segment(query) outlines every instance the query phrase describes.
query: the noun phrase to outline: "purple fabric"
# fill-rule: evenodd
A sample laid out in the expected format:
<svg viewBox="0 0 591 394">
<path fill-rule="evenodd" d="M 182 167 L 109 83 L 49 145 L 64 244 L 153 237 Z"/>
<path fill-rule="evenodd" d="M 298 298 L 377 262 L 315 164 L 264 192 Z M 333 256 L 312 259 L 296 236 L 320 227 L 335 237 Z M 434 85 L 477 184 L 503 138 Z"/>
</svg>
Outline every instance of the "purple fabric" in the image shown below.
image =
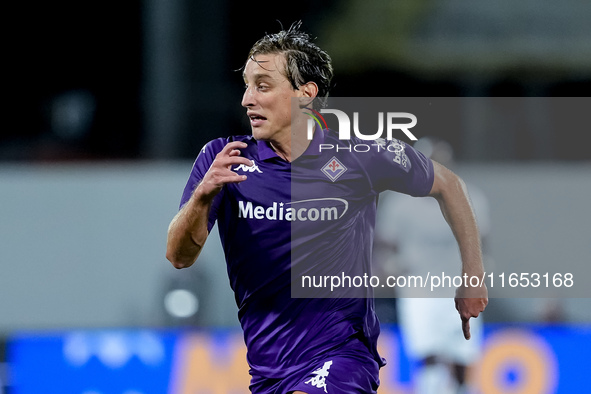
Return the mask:
<svg viewBox="0 0 591 394">
<path fill-rule="evenodd" d="M 323 296 L 310 293 L 304 298 L 292 298 L 292 265 L 302 272 L 319 267 L 326 272 L 371 273 L 370 263 L 377 198 L 380 192 L 388 189 L 418 196 L 429 194 L 433 181 L 433 169 L 431 161 L 400 140 L 378 145 L 373 141 L 339 141 L 335 132 L 318 130 L 305 153 L 291 164 L 279 158 L 266 142 L 254 140 L 251 136 L 240 136 L 213 140 L 204 147 L 197 158 L 182 197 L 181 206 L 186 203 L 218 153 L 228 142 L 238 140 L 246 142 L 249 146 L 242 150 L 242 155 L 254 161 L 256 167 L 232 169 L 249 177 L 241 184 L 228 184 L 214 200 L 209 219 L 209 231 L 217 220 L 231 286 L 234 291 L 248 352 L 247 356 L 252 375 L 273 379 L 284 379 L 313 364 L 317 364 L 353 338 L 358 338 L 380 367 L 386 363 L 377 352 L 378 323 L 370 293 L 356 294 L 346 298 L 314 298 Z M 322 149 L 330 145 L 343 149 Z"/>
<path fill-rule="evenodd" d="M 370 353 L 365 345 L 357 339 L 353 339 L 334 351 L 333 354 L 325 354 L 323 359 L 308 365 L 298 371 L 283 379 L 267 379 L 263 377 L 254 376 L 250 385 L 250 389 L 253 394 L 283 394 L 295 391 L 301 391 L 311 394 L 366 394 L 375 393 L 379 385 L 379 365 Z"/>
</svg>

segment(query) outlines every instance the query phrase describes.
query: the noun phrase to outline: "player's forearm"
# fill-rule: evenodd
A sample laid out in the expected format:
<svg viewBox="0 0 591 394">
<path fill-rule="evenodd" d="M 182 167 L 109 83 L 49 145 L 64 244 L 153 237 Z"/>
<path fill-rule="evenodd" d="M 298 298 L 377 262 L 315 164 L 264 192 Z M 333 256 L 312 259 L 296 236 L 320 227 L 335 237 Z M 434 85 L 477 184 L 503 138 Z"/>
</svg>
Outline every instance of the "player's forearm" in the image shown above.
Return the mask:
<svg viewBox="0 0 591 394">
<path fill-rule="evenodd" d="M 208 235 L 207 222 L 211 201 L 199 197 L 198 193 L 195 193 L 171 221 L 168 231 L 167 248 L 166 258 L 172 263 L 175 268 L 185 268 L 190 266 L 195 262 L 201 251 L 204 245 Z"/>
<path fill-rule="evenodd" d="M 441 210 L 453 233 L 458 243 L 462 260 L 462 274 L 466 274 L 469 276 L 482 276 L 484 272 L 479 231 L 473 209 L 471 205 L 466 187 L 463 181 L 451 171 L 435 162 L 436 172 L 434 186 L 431 195 L 436 198 L 439 203 Z"/>
</svg>

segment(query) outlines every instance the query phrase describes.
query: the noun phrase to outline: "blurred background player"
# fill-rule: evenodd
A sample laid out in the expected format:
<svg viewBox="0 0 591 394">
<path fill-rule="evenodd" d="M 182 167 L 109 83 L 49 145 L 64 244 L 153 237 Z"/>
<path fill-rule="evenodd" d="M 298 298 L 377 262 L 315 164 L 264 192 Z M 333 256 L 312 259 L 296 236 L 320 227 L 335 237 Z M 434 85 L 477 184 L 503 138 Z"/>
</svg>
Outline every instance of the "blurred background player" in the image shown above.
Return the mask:
<svg viewBox="0 0 591 394">
<path fill-rule="evenodd" d="M 413 293 L 413 289 L 400 287 L 396 291 L 396 313 L 404 346 L 411 359 L 419 364 L 413 379 L 416 394 L 427 394 L 464 393 L 469 392 L 466 380 L 466 370 L 478 357 L 481 343 L 482 319 L 474 319 L 471 323 L 472 339 L 465 341 L 461 328 L 457 323 L 459 318 L 452 298 L 415 298 L 429 295 Z M 387 275 L 420 275 L 425 278 L 429 271 L 434 276 L 443 273 L 454 277 L 460 258 L 458 247 L 450 228 L 440 213 L 440 209 L 435 199 L 413 198 L 397 193 L 390 193 L 382 196 L 380 200 L 376 235 L 380 268 Z M 453 166 L 453 150 L 450 144 L 442 140 L 426 137 L 418 140 L 414 147 L 425 155 L 449 168 Z M 488 233 L 489 225 L 488 203 L 483 193 L 475 187 L 468 185 L 473 207 L 475 211 L 482 237 Z M 393 309 L 384 306 L 386 300 L 381 300 L 383 314 L 392 313 Z M 392 316 L 380 316 L 381 320 L 392 320 Z"/>
</svg>

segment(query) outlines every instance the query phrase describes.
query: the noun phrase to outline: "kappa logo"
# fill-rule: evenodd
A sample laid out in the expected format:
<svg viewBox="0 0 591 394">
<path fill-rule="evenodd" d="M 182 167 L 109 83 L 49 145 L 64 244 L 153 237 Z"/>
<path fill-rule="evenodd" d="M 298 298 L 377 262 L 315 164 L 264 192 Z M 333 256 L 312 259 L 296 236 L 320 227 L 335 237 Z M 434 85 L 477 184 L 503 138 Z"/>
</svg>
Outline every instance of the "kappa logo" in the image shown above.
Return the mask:
<svg viewBox="0 0 591 394">
<path fill-rule="evenodd" d="M 329 373 L 330 366 L 332 365 L 332 359 L 324 363 L 323 367 L 316 370 L 311 374 L 316 375 L 303 383 L 308 384 L 314 387 L 323 389 L 325 393 L 328 393 L 327 389 L 327 385 L 326 378 L 328 377 Z"/>
<path fill-rule="evenodd" d="M 348 170 L 337 158 L 333 156 L 322 168 L 322 172 L 333 182 L 334 182 L 343 174 Z"/>
<path fill-rule="evenodd" d="M 243 164 L 241 164 L 234 170 L 236 171 L 241 170 L 247 172 L 254 172 L 263 173 L 259 168 L 257 164 L 256 164 L 253 159 L 253 165 L 251 166 L 247 166 Z"/>
</svg>

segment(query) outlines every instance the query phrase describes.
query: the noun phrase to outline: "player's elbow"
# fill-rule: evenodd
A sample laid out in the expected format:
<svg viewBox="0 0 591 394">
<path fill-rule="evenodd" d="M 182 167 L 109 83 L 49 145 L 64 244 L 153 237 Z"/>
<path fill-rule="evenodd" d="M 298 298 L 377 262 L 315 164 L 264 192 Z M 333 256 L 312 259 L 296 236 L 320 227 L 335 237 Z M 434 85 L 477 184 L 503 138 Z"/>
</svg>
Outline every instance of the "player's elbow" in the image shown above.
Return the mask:
<svg viewBox="0 0 591 394">
<path fill-rule="evenodd" d="M 202 249 L 203 243 L 197 244 L 188 234 L 178 235 L 178 231 L 172 231 L 172 225 L 169 229 L 166 250 L 166 257 L 176 269 L 180 269 L 189 267 L 194 264 Z"/>
<path fill-rule="evenodd" d="M 167 255 L 167 259 L 171 262 L 172 266 L 177 269 L 181 269 L 190 267 L 194 262 L 187 259 L 178 258 L 175 256 L 171 256 Z"/>
<path fill-rule="evenodd" d="M 166 254 L 167 260 L 171 263 L 174 268 L 179 269 L 187 268 L 193 265 L 196 260 L 196 256 L 188 256 L 190 255 L 180 253 L 176 250 L 168 248 Z"/>
</svg>

